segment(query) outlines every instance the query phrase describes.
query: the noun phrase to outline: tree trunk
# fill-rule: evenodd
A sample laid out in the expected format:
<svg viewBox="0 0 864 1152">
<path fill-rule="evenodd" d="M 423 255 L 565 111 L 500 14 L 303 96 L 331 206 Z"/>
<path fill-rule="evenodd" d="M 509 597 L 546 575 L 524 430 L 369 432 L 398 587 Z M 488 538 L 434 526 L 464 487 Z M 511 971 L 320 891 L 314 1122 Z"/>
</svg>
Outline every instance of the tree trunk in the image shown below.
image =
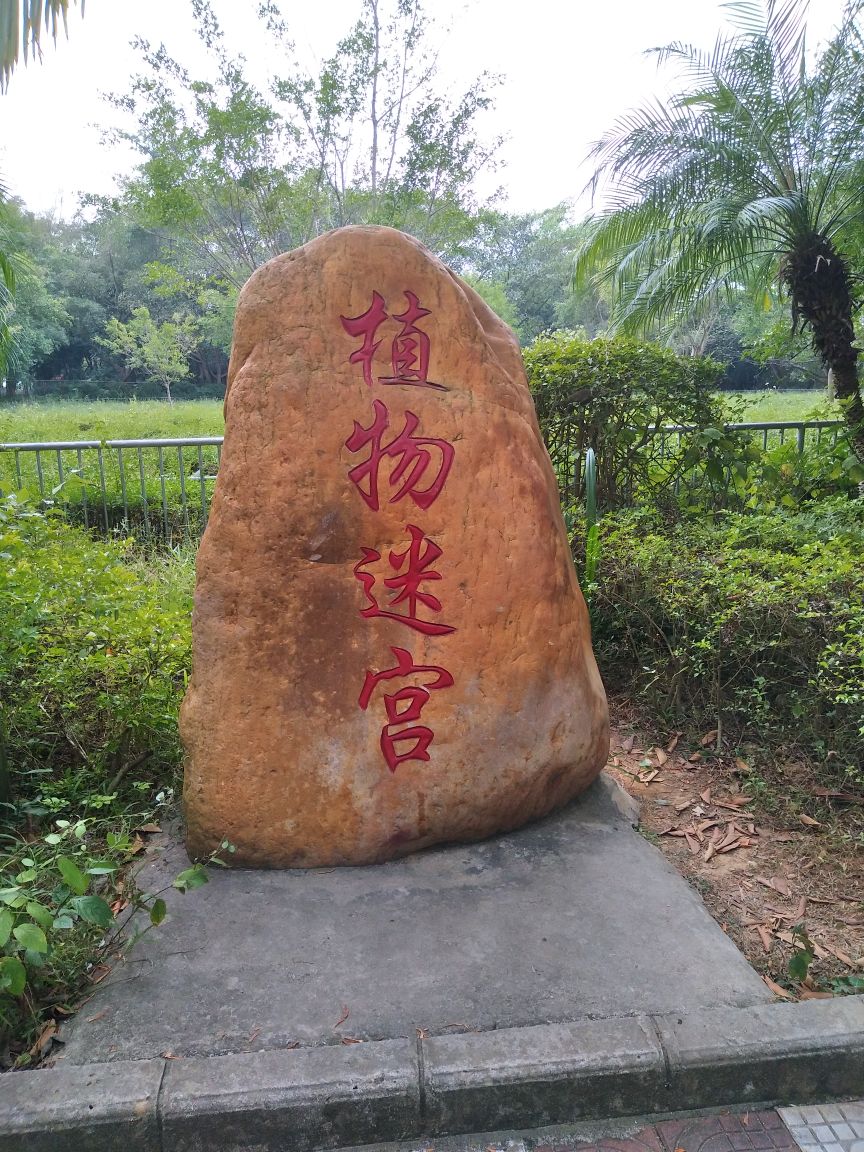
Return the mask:
<svg viewBox="0 0 864 1152">
<path fill-rule="evenodd" d="M 855 366 L 850 370 L 844 366 L 844 368 L 832 367 L 835 397 L 841 402 L 845 419 L 849 429 L 848 436 L 853 452 L 864 467 L 864 406 L 861 395 L 858 374 Z"/>
<path fill-rule="evenodd" d="M 848 266 L 827 237 L 814 234 L 794 252 L 789 254 L 783 268 L 783 277 L 790 291 L 794 324 L 801 320 L 811 329 L 813 346 L 833 378 L 835 395 L 841 403 L 851 449 L 864 467 L 864 407 L 861 396 L 853 320 L 854 302 Z"/>
</svg>

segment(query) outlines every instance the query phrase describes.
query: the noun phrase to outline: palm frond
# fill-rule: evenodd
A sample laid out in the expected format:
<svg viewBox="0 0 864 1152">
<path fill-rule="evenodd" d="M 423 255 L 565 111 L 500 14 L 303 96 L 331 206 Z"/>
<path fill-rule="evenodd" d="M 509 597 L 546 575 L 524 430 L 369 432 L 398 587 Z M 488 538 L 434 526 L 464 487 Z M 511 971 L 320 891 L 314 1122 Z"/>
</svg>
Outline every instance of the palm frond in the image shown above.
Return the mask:
<svg viewBox="0 0 864 1152">
<path fill-rule="evenodd" d="M 860 82 L 864 57 L 856 17 L 864 8 L 864 0 L 851 0 L 838 33 L 809 73 L 806 51 L 806 0 L 738 0 L 724 6 L 734 21 L 734 34 L 720 36 L 707 52 L 679 42 L 654 51 L 659 63 L 678 66 L 683 87 L 667 101 L 649 103 L 620 117 L 589 154 L 596 164 L 591 184 L 595 196 L 603 195 L 603 212 L 591 219 L 574 259 L 574 282 L 610 286 L 614 296 L 612 323 L 618 327 L 652 329 L 711 308 L 720 296 L 764 291 L 780 277 L 789 253 L 806 249 L 814 237 L 840 231 L 861 208 L 859 175 L 864 169 L 864 86 Z"/>
<path fill-rule="evenodd" d="M 0 92 L 5 91 L 21 55 L 26 63 L 30 54 L 34 56 L 41 55 L 41 47 L 44 36 L 49 35 L 55 43 L 61 23 L 64 31 L 68 36 L 68 22 L 69 0 L 0 0 Z M 85 0 L 80 0 L 81 13 L 84 14 Z M 72 0 L 73 5 L 79 0 Z"/>
</svg>

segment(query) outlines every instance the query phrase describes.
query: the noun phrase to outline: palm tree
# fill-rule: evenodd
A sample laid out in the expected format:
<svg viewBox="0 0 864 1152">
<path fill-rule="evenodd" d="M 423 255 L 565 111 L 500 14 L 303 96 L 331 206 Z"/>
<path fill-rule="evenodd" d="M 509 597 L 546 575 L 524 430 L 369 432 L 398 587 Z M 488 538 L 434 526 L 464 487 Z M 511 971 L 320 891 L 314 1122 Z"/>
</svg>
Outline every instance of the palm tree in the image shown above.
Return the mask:
<svg viewBox="0 0 864 1152">
<path fill-rule="evenodd" d="M 67 31 L 69 0 L 19 0 L 4 0 L 0 0 L 0 91 L 5 90 L 19 58 L 19 50 L 23 51 L 25 64 L 30 52 L 35 56 L 40 53 L 43 34 L 51 36 L 56 43 L 57 33 L 62 20 L 63 29 Z M 81 0 L 81 10 L 83 16 L 85 0 Z"/>
<path fill-rule="evenodd" d="M 593 219 L 576 258 L 575 282 L 605 281 L 614 287 L 613 327 L 643 329 L 705 313 L 721 298 L 739 296 L 747 288 L 760 300 L 775 284 L 790 302 L 793 327 L 809 328 L 814 348 L 831 373 L 856 456 L 864 464 L 864 424 L 853 320 L 860 304 L 859 283 L 848 262 L 849 245 L 864 214 L 864 49 L 857 22 L 864 0 L 850 0 L 836 35 L 815 61 L 806 49 L 806 0 L 740 0 L 727 6 L 736 27 L 707 53 L 679 42 L 654 51 L 661 63 L 676 61 L 683 69 L 684 89 L 665 101 L 655 101 L 622 117 L 590 153 L 597 167 L 590 185 L 608 189 L 608 209 Z"/>
</svg>

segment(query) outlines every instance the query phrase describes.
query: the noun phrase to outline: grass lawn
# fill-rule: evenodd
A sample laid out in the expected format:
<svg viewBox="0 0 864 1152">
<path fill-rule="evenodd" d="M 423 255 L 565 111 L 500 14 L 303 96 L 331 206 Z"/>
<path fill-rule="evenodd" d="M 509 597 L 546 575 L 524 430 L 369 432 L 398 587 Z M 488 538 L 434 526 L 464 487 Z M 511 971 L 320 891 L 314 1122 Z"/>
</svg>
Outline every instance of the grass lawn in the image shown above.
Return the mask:
<svg viewBox="0 0 864 1152">
<path fill-rule="evenodd" d="M 0 442 L 71 440 L 130 439 L 209 436 L 222 434 L 224 426 L 221 400 L 179 401 L 170 406 L 165 400 L 125 401 L 80 401 L 68 400 L 0 405 Z"/>
<path fill-rule="evenodd" d="M 0 404 L 0 442 L 187 437 L 221 435 L 224 428 L 222 402 L 218 400 L 177 401 L 173 406 L 162 400 L 130 401 L 67 401 Z M 811 419 L 832 419 L 838 417 L 836 405 L 828 403 L 822 390 L 792 390 L 739 393 L 724 393 L 730 406 L 744 403 L 744 420 L 758 422 Z"/>
<path fill-rule="evenodd" d="M 730 405 L 744 404 L 744 414 L 739 418 L 743 421 L 760 422 L 796 421 L 807 419 L 838 419 L 839 415 L 836 404 L 828 401 L 825 393 L 822 389 L 780 391 L 768 390 L 757 392 L 734 392 L 722 394 Z"/>
</svg>

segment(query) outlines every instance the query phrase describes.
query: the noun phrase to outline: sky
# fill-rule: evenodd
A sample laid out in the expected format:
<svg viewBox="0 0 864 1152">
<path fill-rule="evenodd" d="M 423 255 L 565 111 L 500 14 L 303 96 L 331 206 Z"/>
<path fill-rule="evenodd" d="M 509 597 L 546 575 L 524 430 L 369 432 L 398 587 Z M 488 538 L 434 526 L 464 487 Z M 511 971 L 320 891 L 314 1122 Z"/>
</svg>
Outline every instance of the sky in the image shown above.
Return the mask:
<svg viewBox="0 0 864 1152">
<path fill-rule="evenodd" d="M 441 87 L 455 91 L 484 71 L 504 76 L 493 111 L 485 114 L 484 134 L 507 136 L 498 171 L 484 175 L 477 190 L 485 197 L 502 188 L 502 206 L 514 212 L 536 211 L 570 199 L 587 210 L 587 198 L 577 199 L 591 173 L 585 159 L 591 144 L 626 110 L 664 92 L 669 81 L 644 52 L 677 39 L 709 47 L 728 20 L 717 0 L 519 0 L 428 0 L 427 10 L 450 29 L 440 38 Z M 86 0 L 86 15 L 71 11 L 68 37 L 46 45 L 42 61 L 15 70 L 8 92 L 0 96 L 0 178 L 31 210 L 72 216 L 81 193 L 111 194 L 115 175 L 130 172 L 136 160 L 130 150 L 104 143 L 100 129 L 123 122 L 120 114 L 104 102 L 104 92 L 125 93 L 138 58 L 129 43 L 135 35 L 164 46 L 194 73 L 206 71 L 206 56 L 196 37 L 188 0 Z M 361 0 L 323 0 L 303 6 L 286 0 L 282 5 L 299 55 L 309 67 L 326 56 L 356 17 Z M 264 75 L 274 55 L 255 16 L 256 0 L 212 0 L 233 52 L 242 52 Z M 825 39 L 840 18 L 843 0 L 810 0 L 809 20 L 810 44 Z"/>
</svg>

